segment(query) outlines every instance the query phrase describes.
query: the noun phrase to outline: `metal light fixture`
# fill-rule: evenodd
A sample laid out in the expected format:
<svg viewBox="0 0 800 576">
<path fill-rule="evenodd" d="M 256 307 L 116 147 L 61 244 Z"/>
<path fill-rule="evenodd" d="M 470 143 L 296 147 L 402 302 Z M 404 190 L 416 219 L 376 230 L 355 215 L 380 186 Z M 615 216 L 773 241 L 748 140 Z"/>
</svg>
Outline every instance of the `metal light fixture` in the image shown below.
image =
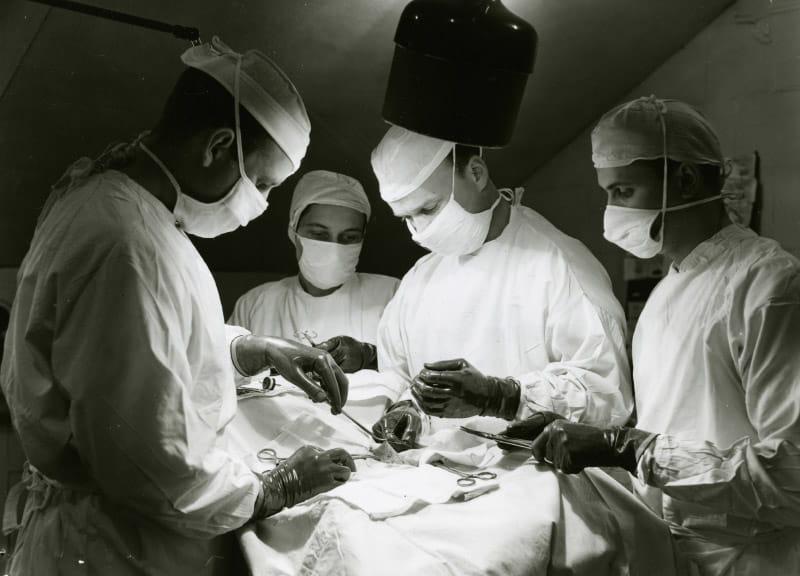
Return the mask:
<svg viewBox="0 0 800 576">
<path fill-rule="evenodd" d="M 502 147 L 510 141 L 527 80 L 532 71 L 536 52 L 537 34 L 531 25 L 508 10 L 500 0 L 412 0 L 403 11 L 395 35 L 395 50 L 383 108 L 383 118 L 389 122 L 419 133 L 463 144 L 486 147 Z"/>
</svg>

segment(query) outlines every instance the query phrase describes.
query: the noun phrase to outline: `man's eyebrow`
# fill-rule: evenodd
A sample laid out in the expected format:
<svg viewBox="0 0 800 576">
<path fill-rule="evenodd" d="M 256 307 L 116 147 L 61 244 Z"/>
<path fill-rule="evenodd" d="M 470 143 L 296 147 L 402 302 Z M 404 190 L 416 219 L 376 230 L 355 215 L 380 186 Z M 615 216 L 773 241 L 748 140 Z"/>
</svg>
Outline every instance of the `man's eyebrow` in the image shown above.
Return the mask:
<svg viewBox="0 0 800 576">
<path fill-rule="evenodd" d="M 394 212 L 395 217 L 403 218 L 409 216 L 413 212 L 417 212 L 422 210 L 429 209 L 433 207 L 439 203 L 439 198 L 432 198 L 420 206 L 415 208 L 412 210 L 402 210 Z"/>
</svg>

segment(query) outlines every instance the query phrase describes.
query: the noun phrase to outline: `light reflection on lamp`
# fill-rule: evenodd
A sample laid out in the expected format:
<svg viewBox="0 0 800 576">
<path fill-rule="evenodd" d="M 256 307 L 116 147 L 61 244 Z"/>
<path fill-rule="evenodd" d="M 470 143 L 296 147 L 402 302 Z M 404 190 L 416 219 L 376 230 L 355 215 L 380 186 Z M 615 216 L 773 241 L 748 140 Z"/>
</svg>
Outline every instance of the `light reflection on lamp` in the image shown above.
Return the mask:
<svg viewBox="0 0 800 576">
<path fill-rule="evenodd" d="M 510 141 L 527 80 L 532 71 L 536 52 L 537 34 L 531 25 L 508 10 L 500 0 L 412 0 L 403 11 L 395 35 L 395 51 L 384 103 L 383 117 L 389 122 L 420 133 L 464 144 L 486 147 L 502 147 Z"/>
</svg>

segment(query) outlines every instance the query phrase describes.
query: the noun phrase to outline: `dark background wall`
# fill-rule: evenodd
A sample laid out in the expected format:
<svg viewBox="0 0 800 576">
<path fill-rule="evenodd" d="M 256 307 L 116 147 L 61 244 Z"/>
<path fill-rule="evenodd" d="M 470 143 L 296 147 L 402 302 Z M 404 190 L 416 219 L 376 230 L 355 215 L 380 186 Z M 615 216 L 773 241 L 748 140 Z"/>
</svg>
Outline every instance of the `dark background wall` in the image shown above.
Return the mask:
<svg viewBox="0 0 800 576">
<path fill-rule="evenodd" d="M 25 253 L 36 217 L 52 182 L 79 156 L 99 154 L 110 141 L 130 139 L 155 122 L 164 99 L 182 66 L 178 57 L 187 43 L 166 35 L 49 8 L 21 0 L 4 0 L 0 5 L 0 181 L 0 267 L 17 267 Z M 312 146 L 300 172 L 320 168 L 345 172 L 364 182 L 375 211 L 360 269 L 401 276 L 421 253 L 377 195 L 377 185 L 369 165 L 369 154 L 386 129 L 379 114 L 393 49 L 393 31 L 405 2 L 382 0 L 248 0 L 226 1 L 91 0 L 96 5 L 199 28 L 205 40 L 217 33 L 235 49 L 259 48 L 277 60 L 301 90 L 312 117 Z M 514 140 L 509 148 L 487 153 L 496 183 L 518 186 L 598 116 L 697 33 L 721 11 L 730 0 L 622 0 L 550 2 L 530 0 L 506 0 L 507 6 L 534 24 L 540 36 L 539 57 L 526 94 Z M 248 227 L 213 241 L 198 242 L 201 251 L 215 272 L 289 274 L 296 269 L 285 230 L 290 192 L 299 174 L 272 192 L 270 211 Z M 541 202 L 544 213 L 560 226 L 583 231 L 591 223 L 583 212 L 565 215 L 549 209 L 551 202 Z M 594 236 L 587 244 L 603 259 L 606 251 Z M 540 197 L 531 190 L 527 202 L 537 207 Z"/>
</svg>

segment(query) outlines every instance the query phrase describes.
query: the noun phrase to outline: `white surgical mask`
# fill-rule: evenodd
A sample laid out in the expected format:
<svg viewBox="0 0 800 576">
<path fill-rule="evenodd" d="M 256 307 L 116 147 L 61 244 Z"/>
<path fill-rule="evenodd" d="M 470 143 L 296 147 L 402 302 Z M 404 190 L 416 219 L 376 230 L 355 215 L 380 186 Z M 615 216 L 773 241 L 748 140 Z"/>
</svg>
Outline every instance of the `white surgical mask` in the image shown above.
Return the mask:
<svg viewBox="0 0 800 576">
<path fill-rule="evenodd" d="M 234 93 L 236 140 L 239 172 L 240 176 L 229 192 L 221 199 L 211 203 L 201 202 L 183 193 L 176 179 L 159 158 L 141 142 L 140 146 L 164 172 L 176 190 L 177 198 L 173 212 L 179 225 L 188 233 L 198 237 L 212 238 L 244 226 L 264 212 L 268 206 L 266 198 L 249 178 L 244 169 L 242 140 L 241 135 L 239 107 L 239 83 L 241 59 L 237 62 Z"/>
<path fill-rule="evenodd" d="M 488 234 L 494 210 L 500 201 L 501 196 L 486 210 L 476 213 L 471 213 L 464 209 L 456 200 L 454 194 L 455 168 L 455 147 L 453 157 L 453 174 L 451 188 L 451 194 L 447 203 L 434 217 L 424 230 L 418 231 L 414 228 L 409 219 L 405 220 L 414 241 L 420 245 L 435 253 L 445 255 L 463 255 L 475 253 L 484 243 Z"/>
<path fill-rule="evenodd" d="M 605 210 L 604 217 L 604 237 L 609 241 L 619 246 L 636 257 L 643 259 L 651 258 L 659 254 L 663 248 L 665 221 L 666 212 L 682 210 L 723 198 L 721 194 L 693 202 L 675 206 L 667 207 L 667 189 L 668 165 L 666 151 L 666 126 L 662 110 L 661 117 L 664 155 L 663 160 L 662 205 L 661 209 L 645 209 L 608 205 Z M 652 238 L 650 234 L 653 224 L 661 214 L 662 220 L 657 239 Z"/>
<path fill-rule="evenodd" d="M 349 244 L 343 244 L 314 240 L 300 236 L 295 231 L 294 236 L 295 242 L 299 242 L 302 247 L 302 253 L 298 265 L 301 273 L 306 280 L 319 289 L 325 290 L 342 285 L 354 275 L 363 243 Z"/>
</svg>

